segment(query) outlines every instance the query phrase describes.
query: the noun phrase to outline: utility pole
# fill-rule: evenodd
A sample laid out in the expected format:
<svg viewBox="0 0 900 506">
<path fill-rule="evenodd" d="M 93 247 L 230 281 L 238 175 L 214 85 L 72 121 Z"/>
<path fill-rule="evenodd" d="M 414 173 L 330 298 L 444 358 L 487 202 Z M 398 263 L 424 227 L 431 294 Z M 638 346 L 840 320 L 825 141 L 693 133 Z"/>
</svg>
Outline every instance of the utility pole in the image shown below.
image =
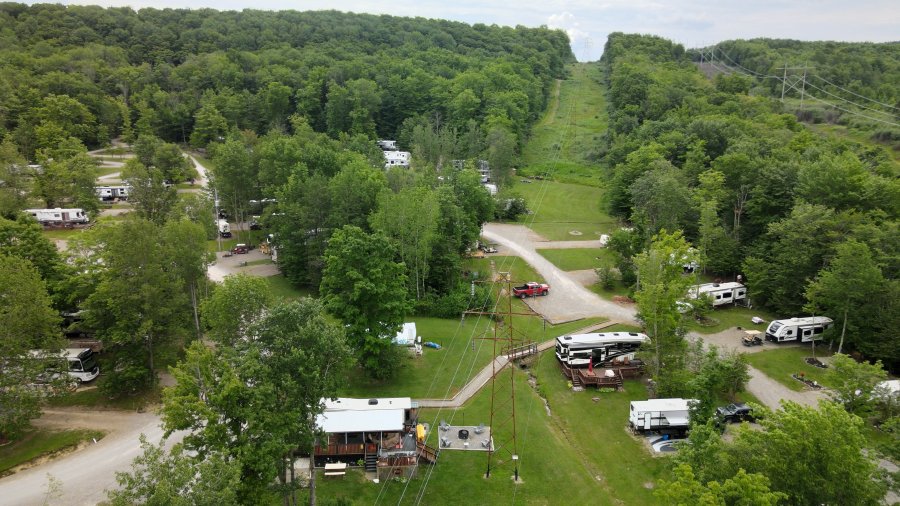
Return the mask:
<svg viewBox="0 0 900 506">
<path fill-rule="evenodd" d="M 803 104 L 805 96 L 805 84 L 807 73 L 807 69 L 806 64 L 805 62 L 803 69 L 802 83 L 801 92 L 800 109 L 802 112 L 803 106 Z"/>
<path fill-rule="evenodd" d="M 782 85 L 781 102 L 784 103 L 785 89 L 787 73 L 787 67 L 788 69 L 787 63 L 785 63 L 784 68 L 783 78 L 782 81 Z"/>
</svg>

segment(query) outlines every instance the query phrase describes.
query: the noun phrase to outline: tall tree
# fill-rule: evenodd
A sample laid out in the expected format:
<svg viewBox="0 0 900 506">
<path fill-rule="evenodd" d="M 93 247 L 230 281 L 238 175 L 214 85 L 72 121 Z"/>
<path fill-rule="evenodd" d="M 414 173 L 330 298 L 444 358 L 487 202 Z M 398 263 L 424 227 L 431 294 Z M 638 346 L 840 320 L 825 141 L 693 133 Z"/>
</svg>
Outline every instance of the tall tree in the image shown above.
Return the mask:
<svg viewBox="0 0 900 506">
<path fill-rule="evenodd" d="M 130 186 L 129 201 L 135 209 L 137 216 L 161 226 L 168 218 L 178 199 L 176 188 L 166 185 L 166 178 L 162 171 L 154 167 L 148 168 L 135 158 L 127 161 L 122 173 L 124 181 Z"/>
<path fill-rule="evenodd" d="M 321 304 L 310 298 L 274 306 L 249 329 L 247 339 L 236 341 L 233 346 L 220 346 L 213 350 L 195 341 L 188 350 L 185 360 L 171 370 L 177 384 L 164 392 L 162 415 L 167 434 L 180 430 L 190 431 L 184 438 L 184 447 L 202 458 L 218 453 L 238 463 L 240 470 L 239 501 L 243 504 L 257 501 L 261 493 L 270 488 L 277 477 L 285 482 L 284 470 L 292 468 L 295 451 L 312 449 L 315 418 L 324 408 L 322 400 L 335 395 L 349 353 L 342 328 L 326 319 Z M 291 490 L 296 486 L 286 483 Z"/>
<path fill-rule="evenodd" d="M 805 309 L 816 314 L 830 314 L 841 319 L 841 328 L 837 354 L 842 352 L 848 325 L 851 329 L 851 333 L 861 328 L 865 329 L 872 318 L 870 307 L 872 298 L 887 294 L 887 286 L 881 270 L 874 260 L 871 250 L 864 244 L 852 239 L 838 245 L 833 259 L 808 286 L 806 292 L 807 303 Z M 853 343 L 857 346 L 862 337 L 854 335 Z"/>
<path fill-rule="evenodd" d="M 871 413 L 879 400 L 892 395 L 879 387 L 879 383 L 887 379 L 887 373 L 879 360 L 872 364 L 865 362 L 858 362 L 848 355 L 839 353 L 832 356 L 831 365 L 828 371 L 829 383 L 832 387 L 829 392 L 830 397 L 836 402 L 841 404 L 848 412 L 864 417 Z"/>
<path fill-rule="evenodd" d="M 0 306 L 0 355 L 6 360 L 0 379 L 0 434 L 9 439 L 16 439 L 28 425 L 30 420 L 40 415 L 41 392 L 33 386 L 41 373 L 45 372 L 43 364 L 27 358 L 28 351 L 39 349 L 60 349 L 62 345 L 58 313 L 53 310 L 46 288 L 37 271 L 28 260 L 0 253 L 0 298 L 3 302 Z"/>
<path fill-rule="evenodd" d="M 207 335 L 220 344 L 233 347 L 239 341 L 249 339 L 249 329 L 265 315 L 267 308 L 273 304 L 274 299 L 268 284 L 264 279 L 243 274 L 239 274 L 226 277 L 221 285 L 217 286 L 210 297 L 203 302 L 202 309 L 204 323 L 209 329 Z"/>
<path fill-rule="evenodd" d="M 693 252 L 680 232 L 668 233 L 662 231 L 653 240 L 648 250 L 637 255 L 635 261 L 638 274 L 638 290 L 635 295 L 638 311 L 638 317 L 643 323 L 650 340 L 647 353 L 656 387 L 656 395 L 663 396 L 679 392 L 685 384 L 684 363 L 686 346 L 681 325 L 681 315 L 676 304 L 685 295 L 692 279 L 683 275 L 683 264 L 693 261 Z"/>
<path fill-rule="evenodd" d="M 370 376 L 380 379 L 391 377 L 396 371 L 398 365 L 396 348 L 392 340 L 410 309 L 407 297 L 405 265 L 395 261 L 396 250 L 388 238 L 381 234 L 367 234 L 357 227 L 347 226 L 332 234 L 325 255 L 325 266 L 320 290 L 327 308 L 348 326 L 348 336 L 358 355 L 360 363 Z"/>
</svg>

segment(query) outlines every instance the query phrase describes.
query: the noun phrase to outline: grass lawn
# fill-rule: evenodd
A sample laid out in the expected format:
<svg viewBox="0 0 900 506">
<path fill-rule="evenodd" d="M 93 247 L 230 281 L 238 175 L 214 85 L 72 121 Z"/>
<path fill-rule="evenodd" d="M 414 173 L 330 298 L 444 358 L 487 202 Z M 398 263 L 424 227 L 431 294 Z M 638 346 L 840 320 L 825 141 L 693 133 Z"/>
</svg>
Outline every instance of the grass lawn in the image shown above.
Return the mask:
<svg viewBox="0 0 900 506">
<path fill-rule="evenodd" d="M 499 256 L 493 255 L 488 257 L 476 258 L 469 258 L 465 259 L 463 265 L 464 269 L 473 272 L 478 272 L 477 280 L 482 281 L 490 280 L 492 270 L 491 265 L 494 265 L 493 271 L 498 273 L 503 272 L 509 272 L 514 283 L 518 283 L 531 281 L 542 282 L 544 281 L 530 265 L 521 258 L 516 256 Z"/>
<path fill-rule="evenodd" d="M 759 353 L 750 353 L 746 355 L 747 361 L 753 366 L 771 378 L 796 391 L 801 391 L 806 388 L 804 384 L 792 378 L 791 375 L 803 372 L 808 379 L 828 387 L 828 382 L 826 378 L 828 370 L 811 366 L 803 360 L 812 356 L 811 346 L 805 345 L 799 347 L 795 346 L 767 350 Z M 816 345 L 816 357 L 825 357 L 830 355 L 826 348 Z"/>
<path fill-rule="evenodd" d="M 574 393 L 568 390 L 551 354 L 545 353 L 537 365 L 541 390 L 549 395 L 551 414 L 547 413 L 543 401 L 526 381 L 526 373 L 514 368 L 517 415 L 517 449 L 521 484 L 512 483 L 513 468 L 509 459 L 509 425 L 496 421 L 493 428 L 495 445 L 506 445 L 494 453 L 494 463 L 490 479 L 484 479 L 488 456 L 482 452 L 442 451 L 436 466 L 422 465 L 419 477 L 406 483 L 391 481 L 377 484 L 365 481 L 360 472 L 352 470 L 344 480 L 317 480 L 317 497 L 323 501 L 345 500 L 355 504 L 417 504 L 457 504 L 476 497 L 479 504 L 574 504 L 585 503 L 605 505 L 622 504 L 643 505 L 653 503 L 652 491 L 643 486 L 661 476 L 666 461 L 652 457 L 624 430 L 629 398 L 647 398 L 643 388 L 639 383 L 630 382 L 627 393 L 605 394 L 600 404 L 590 401 L 595 392 Z M 489 423 L 490 390 L 483 389 L 470 403 L 460 410 L 422 410 L 420 418 L 435 427 L 442 419 L 457 425 Z M 438 430 L 431 430 L 428 443 L 437 448 Z M 511 368 L 503 372 L 503 384 L 507 385 Z"/>
<path fill-rule="evenodd" d="M 26 433 L 20 440 L 13 442 L 6 446 L 0 447 L 0 477 L 12 468 L 40 457 L 46 455 L 75 446 L 84 441 L 92 439 L 101 439 L 105 433 L 99 431 L 87 430 L 48 431 L 35 429 Z"/>
<path fill-rule="evenodd" d="M 613 300 L 614 297 L 619 296 L 628 296 L 630 289 L 618 280 L 614 280 L 612 288 L 608 289 L 604 288 L 600 283 L 595 283 L 587 288 L 606 300 Z"/>
<path fill-rule="evenodd" d="M 563 271 L 570 271 L 592 269 L 597 268 L 604 260 L 610 262 L 614 259 L 611 252 L 604 248 L 579 248 L 577 249 L 538 249 L 537 252 Z"/>
<path fill-rule="evenodd" d="M 289 300 L 294 300 L 303 297 L 314 297 L 315 295 L 311 290 L 303 288 L 297 288 L 290 283 L 282 274 L 263 278 L 269 285 L 270 292 L 278 299 Z"/>
<path fill-rule="evenodd" d="M 98 167 L 95 172 L 98 177 L 100 177 L 115 173 L 121 172 L 123 168 L 121 167 Z"/>
<path fill-rule="evenodd" d="M 555 178 L 598 185 L 600 168 L 588 159 L 595 149 L 607 127 L 607 122 L 604 90 L 599 81 L 601 77 L 599 66 L 592 64 L 573 64 L 568 67 L 569 78 L 563 81 L 552 91 L 548 108 L 544 116 L 532 129 L 531 136 L 523 148 L 522 159 L 524 165 L 522 174 L 551 174 Z"/>
<path fill-rule="evenodd" d="M 745 329 L 765 331 L 770 321 L 777 318 L 774 314 L 758 309 L 748 309 L 744 307 L 736 306 L 713 309 L 707 316 L 716 322 L 708 325 L 693 321 L 689 323 L 688 329 L 703 334 L 711 334 L 716 333 L 739 326 Z M 758 316 L 767 321 L 761 324 L 753 324 L 751 320 L 752 316 Z"/>
<path fill-rule="evenodd" d="M 55 239 L 70 240 L 89 230 L 90 229 L 57 229 L 53 230 L 45 230 L 41 232 L 45 237 L 51 241 Z"/>
<path fill-rule="evenodd" d="M 552 241 L 569 240 L 597 240 L 603 234 L 609 234 L 619 227 L 617 220 L 609 216 L 603 208 L 604 189 L 578 184 L 565 183 L 545 180 L 529 184 L 517 183 L 512 188 L 526 200 L 528 207 L 534 214 L 520 217 L 519 222 L 526 225 L 545 238 Z"/>
</svg>

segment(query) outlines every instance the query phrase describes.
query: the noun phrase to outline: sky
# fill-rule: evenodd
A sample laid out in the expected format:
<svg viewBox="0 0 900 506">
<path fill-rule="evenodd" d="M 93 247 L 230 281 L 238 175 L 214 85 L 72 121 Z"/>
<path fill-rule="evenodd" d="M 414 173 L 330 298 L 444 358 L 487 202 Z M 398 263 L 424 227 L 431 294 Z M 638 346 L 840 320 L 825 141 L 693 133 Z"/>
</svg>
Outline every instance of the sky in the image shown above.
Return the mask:
<svg viewBox="0 0 900 506">
<path fill-rule="evenodd" d="M 219 10 L 242 10 L 246 8 L 269 10 L 316 10 L 331 9 L 351 12 L 448 19 L 462 22 L 535 27 L 543 25 L 564 30 L 571 37 L 573 54 L 581 61 L 592 61 L 600 58 L 608 33 L 615 32 L 654 34 L 679 42 L 689 48 L 708 46 L 723 40 L 764 37 L 806 40 L 867 41 L 875 42 L 900 41 L 900 9 L 896 0 L 676 0 L 404 0 L 383 1 L 359 0 L 105 0 L 61 1 L 65 4 L 169 8 L 213 8 Z"/>
</svg>

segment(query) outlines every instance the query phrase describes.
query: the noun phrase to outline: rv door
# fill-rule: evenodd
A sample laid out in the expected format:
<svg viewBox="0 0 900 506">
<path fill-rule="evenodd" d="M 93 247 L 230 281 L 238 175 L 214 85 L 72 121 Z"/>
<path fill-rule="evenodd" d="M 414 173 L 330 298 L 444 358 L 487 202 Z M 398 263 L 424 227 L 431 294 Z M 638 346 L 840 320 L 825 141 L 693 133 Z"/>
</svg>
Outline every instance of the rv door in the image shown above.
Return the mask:
<svg viewBox="0 0 900 506">
<path fill-rule="evenodd" d="M 645 412 L 644 415 L 644 430 L 650 430 L 651 428 L 651 424 L 652 414 L 649 412 Z"/>
</svg>

